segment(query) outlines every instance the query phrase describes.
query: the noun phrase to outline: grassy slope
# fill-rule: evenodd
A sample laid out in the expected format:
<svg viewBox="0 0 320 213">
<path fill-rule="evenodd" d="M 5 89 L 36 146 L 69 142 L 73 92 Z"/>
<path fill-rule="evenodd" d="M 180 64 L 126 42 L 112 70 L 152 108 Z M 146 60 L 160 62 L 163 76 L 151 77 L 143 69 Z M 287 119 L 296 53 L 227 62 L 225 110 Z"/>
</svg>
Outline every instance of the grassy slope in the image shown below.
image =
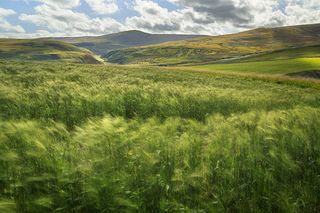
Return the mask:
<svg viewBox="0 0 320 213">
<path fill-rule="evenodd" d="M 94 57 L 90 51 L 82 49 L 66 43 L 58 41 L 54 41 L 39 39 L 0 39 L 0 59 L 26 60 L 44 61 L 63 61 L 67 62 L 88 63 L 99 63 Z"/>
<path fill-rule="evenodd" d="M 80 65 L 60 63 L 8 62 L 0 61 L 0 212 L 132 212 L 288 212 L 319 212 L 320 173 L 319 136 L 320 120 L 320 84 L 310 81 L 248 75 L 189 71 L 175 68 L 167 68 L 90 65 Z"/>
<path fill-rule="evenodd" d="M 268 61 L 246 62 L 239 63 L 219 64 L 203 65 L 197 66 L 193 66 L 193 68 L 198 69 L 209 70 L 224 71 L 245 72 L 249 72 L 267 74 L 287 74 L 299 72 L 304 71 L 311 71 L 320 70 L 320 58 L 298 58 L 296 59 L 290 59 L 276 60 Z"/>
<path fill-rule="evenodd" d="M 180 64 L 187 64 L 213 62 L 223 59 L 228 59 L 263 53 L 281 49 L 285 49 L 295 47 L 308 46 L 315 45 L 320 43 L 319 32 L 320 34 L 320 24 L 309 25 L 274 28 L 261 28 L 236 34 L 200 38 L 187 41 L 171 42 L 164 44 L 119 50 L 112 51 L 105 56 L 110 62 L 117 63 L 140 63 L 163 64 L 175 65 Z"/>
<path fill-rule="evenodd" d="M 56 38 L 51 38 L 54 39 L 61 40 L 66 42 L 71 43 L 77 46 L 86 48 L 100 55 L 105 55 L 110 51 L 116 49 L 121 49 L 136 46 L 141 46 L 146 45 L 157 44 L 170 41 L 176 41 L 196 38 L 204 36 L 198 35 L 176 35 L 156 34 L 152 34 L 146 33 L 139 31 L 134 30 L 112 34 L 102 36 L 92 37 Z"/>
<path fill-rule="evenodd" d="M 305 58 L 320 58 L 320 46 L 318 45 L 314 45 L 316 46 L 311 46 L 294 48 L 278 50 L 266 53 L 264 53 L 241 59 L 237 60 L 231 60 L 231 62 L 238 62 L 236 61 L 243 62 L 248 62 L 263 61 L 280 60 L 284 59 Z"/>
<path fill-rule="evenodd" d="M 192 67 L 198 69 L 211 70 L 229 71 L 242 72 L 249 72 L 269 74 L 285 74 L 296 73 L 304 71 L 320 71 L 320 46 L 312 46 L 310 47 L 294 48 L 290 49 L 280 50 L 253 56 L 240 59 L 230 60 L 220 62 L 222 63 L 210 64 L 204 64 L 196 66 Z"/>
</svg>

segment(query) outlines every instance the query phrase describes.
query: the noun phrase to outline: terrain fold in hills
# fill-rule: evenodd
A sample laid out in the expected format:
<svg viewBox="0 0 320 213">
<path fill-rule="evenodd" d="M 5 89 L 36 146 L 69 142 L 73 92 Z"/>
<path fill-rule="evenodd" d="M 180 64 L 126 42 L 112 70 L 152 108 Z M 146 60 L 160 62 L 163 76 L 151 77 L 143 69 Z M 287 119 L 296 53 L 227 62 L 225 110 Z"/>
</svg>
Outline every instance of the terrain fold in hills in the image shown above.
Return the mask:
<svg viewBox="0 0 320 213">
<path fill-rule="evenodd" d="M 151 34 L 135 30 L 130 30 L 132 31 L 128 31 L 111 34 L 100 36 L 73 37 L 69 37 L 51 38 L 49 39 L 55 40 L 62 41 L 73 44 L 73 45 L 91 50 L 93 52 L 100 55 L 106 55 L 109 51 L 113 50 L 126 48 L 131 47 L 158 44 L 171 41 L 176 41 L 192 39 L 206 36 L 202 35 L 185 35 L 163 34 Z"/>
<path fill-rule="evenodd" d="M 96 64 L 101 63 L 95 58 L 93 53 L 88 50 L 74 46 L 74 45 L 59 41 L 55 41 L 42 39 L 0 39 L 0 59 L 15 60 L 21 60 L 44 61 L 56 61 L 77 63 Z"/>
<path fill-rule="evenodd" d="M 216 36 L 212 36 L 183 41 L 171 42 L 155 45 L 144 46 L 112 51 L 103 56 L 110 62 L 121 64 L 146 63 L 160 65 L 174 65 L 185 64 L 208 63 L 213 63 L 231 59 L 238 59 L 249 56 L 253 56 L 274 51 L 318 45 L 320 44 L 320 24 L 314 24 L 312 25 L 306 25 L 271 28 L 260 28 L 235 34 Z"/>
</svg>

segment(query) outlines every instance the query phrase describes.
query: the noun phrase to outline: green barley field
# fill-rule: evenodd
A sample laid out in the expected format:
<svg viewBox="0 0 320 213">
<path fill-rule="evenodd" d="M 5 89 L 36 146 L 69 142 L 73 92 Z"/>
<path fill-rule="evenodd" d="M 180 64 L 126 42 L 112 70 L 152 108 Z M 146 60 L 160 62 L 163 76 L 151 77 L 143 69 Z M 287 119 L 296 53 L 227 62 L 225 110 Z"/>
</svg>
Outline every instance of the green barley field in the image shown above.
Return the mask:
<svg viewBox="0 0 320 213">
<path fill-rule="evenodd" d="M 0 213 L 20 212 L 24 213 L 137 212 L 147 213 L 168 212 L 293 212 L 320 212 L 320 84 L 315 80 L 304 80 L 287 77 L 250 75 L 222 72 L 189 70 L 182 68 L 160 68 L 143 66 L 81 65 L 62 63 L 0 61 Z"/>
</svg>

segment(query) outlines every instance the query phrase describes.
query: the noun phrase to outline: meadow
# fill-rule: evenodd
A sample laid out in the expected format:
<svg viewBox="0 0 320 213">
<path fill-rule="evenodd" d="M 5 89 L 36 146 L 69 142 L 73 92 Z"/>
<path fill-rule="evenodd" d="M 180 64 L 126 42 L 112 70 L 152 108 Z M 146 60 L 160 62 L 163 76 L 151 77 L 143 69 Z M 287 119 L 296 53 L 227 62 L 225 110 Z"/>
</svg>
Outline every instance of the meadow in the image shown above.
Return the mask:
<svg viewBox="0 0 320 213">
<path fill-rule="evenodd" d="M 191 70 L 183 68 L 161 68 L 145 66 L 81 65 L 64 63 L 0 61 L 0 212 L 42 212 L 243 212 L 320 212 L 320 84 L 316 81 L 295 79 L 288 77 L 277 77 Z"/>
<path fill-rule="evenodd" d="M 307 46 L 309 47 L 304 47 L 284 49 L 258 54 L 248 56 L 240 58 L 230 59 L 213 64 L 212 63 L 206 64 L 193 65 L 194 68 L 204 70 L 215 70 L 233 72 L 240 72 L 262 74 L 267 74 L 288 75 L 302 72 L 311 71 L 320 71 L 320 46 Z"/>
<path fill-rule="evenodd" d="M 47 39 L 8 39 L 0 38 L 0 60 L 33 61 L 57 61 L 71 63 L 80 63 L 97 64 L 101 63 L 98 57 L 88 50 L 74 46 L 70 44 L 58 41 Z"/>
<path fill-rule="evenodd" d="M 238 72 L 242 72 L 262 74 L 281 74 L 279 75 L 297 73 L 305 71 L 320 71 L 320 58 L 316 58 L 298 58 L 271 60 L 259 61 L 239 62 L 231 63 L 211 64 L 207 64 L 203 65 L 193 66 L 194 69 L 209 70 L 227 71 Z"/>
</svg>

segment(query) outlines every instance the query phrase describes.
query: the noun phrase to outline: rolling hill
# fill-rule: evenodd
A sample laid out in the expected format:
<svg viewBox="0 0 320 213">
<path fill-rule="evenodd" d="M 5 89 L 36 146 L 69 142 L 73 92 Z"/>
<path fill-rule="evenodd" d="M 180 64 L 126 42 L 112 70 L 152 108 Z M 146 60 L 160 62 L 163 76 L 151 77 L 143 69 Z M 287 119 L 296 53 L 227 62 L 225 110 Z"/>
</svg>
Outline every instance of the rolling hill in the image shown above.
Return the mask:
<svg viewBox="0 0 320 213">
<path fill-rule="evenodd" d="M 252 56 L 240 58 L 241 59 L 230 60 L 230 62 L 250 62 L 261 61 L 280 60 L 296 58 L 316 58 L 320 57 L 320 45 L 315 45 L 313 46 L 295 47 L 286 49 L 282 49 L 264 53 L 260 54 L 256 54 Z"/>
<path fill-rule="evenodd" d="M 94 57 L 93 53 L 85 49 L 77 47 L 71 44 L 66 43 L 59 41 L 55 41 L 40 39 L 0 39 L 0 59 L 19 60 L 49 61 L 59 61 L 79 63 L 97 64 L 101 63 Z"/>
<path fill-rule="evenodd" d="M 315 46 L 299 47 L 295 48 L 285 49 L 259 54 L 256 54 L 252 56 L 232 59 L 226 60 L 222 60 L 218 63 L 213 63 L 201 64 L 192 66 L 192 68 L 204 70 L 216 70 L 220 71 L 243 72 L 257 73 L 268 74 L 284 74 L 292 76 L 298 76 L 316 78 L 320 78 L 320 44 Z"/>
<path fill-rule="evenodd" d="M 182 41 L 164 43 L 162 44 L 116 50 L 110 52 L 104 56 L 109 62 L 121 64 L 144 63 L 160 65 L 181 65 L 203 63 L 214 63 L 221 62 L 232 59 L 232 60 L 255 56 L 262 54 L 273 52 L 277 50 L 286 50 L 316 45 L 320 45 L 320 24 L 314 24 L 312 25 L 307 25 L 272 28 L 260 28 L 240 33 L 218 36 L 213 36 Z"/>
<path fill-rule="evenodd" d="M 100 36 L 94 37 L 72 37 L 50 38 L 50 39 L 62 41 L 72 44 L 76 46 L 85 48 L 90 50 L 100 55 L 106 55 L 109 51 L 117 49 L 121 49 L 131 47 L 147 45 L 158 44 L 171 41 L 175 41 L 191 39 L 202 37 L 205 37 L 202 35 L 191 35 L 157 34 L 151 34 L 135 30 L 130 30 L 132 31 L 128 31 L 117 33 Z"/>
</svg>

